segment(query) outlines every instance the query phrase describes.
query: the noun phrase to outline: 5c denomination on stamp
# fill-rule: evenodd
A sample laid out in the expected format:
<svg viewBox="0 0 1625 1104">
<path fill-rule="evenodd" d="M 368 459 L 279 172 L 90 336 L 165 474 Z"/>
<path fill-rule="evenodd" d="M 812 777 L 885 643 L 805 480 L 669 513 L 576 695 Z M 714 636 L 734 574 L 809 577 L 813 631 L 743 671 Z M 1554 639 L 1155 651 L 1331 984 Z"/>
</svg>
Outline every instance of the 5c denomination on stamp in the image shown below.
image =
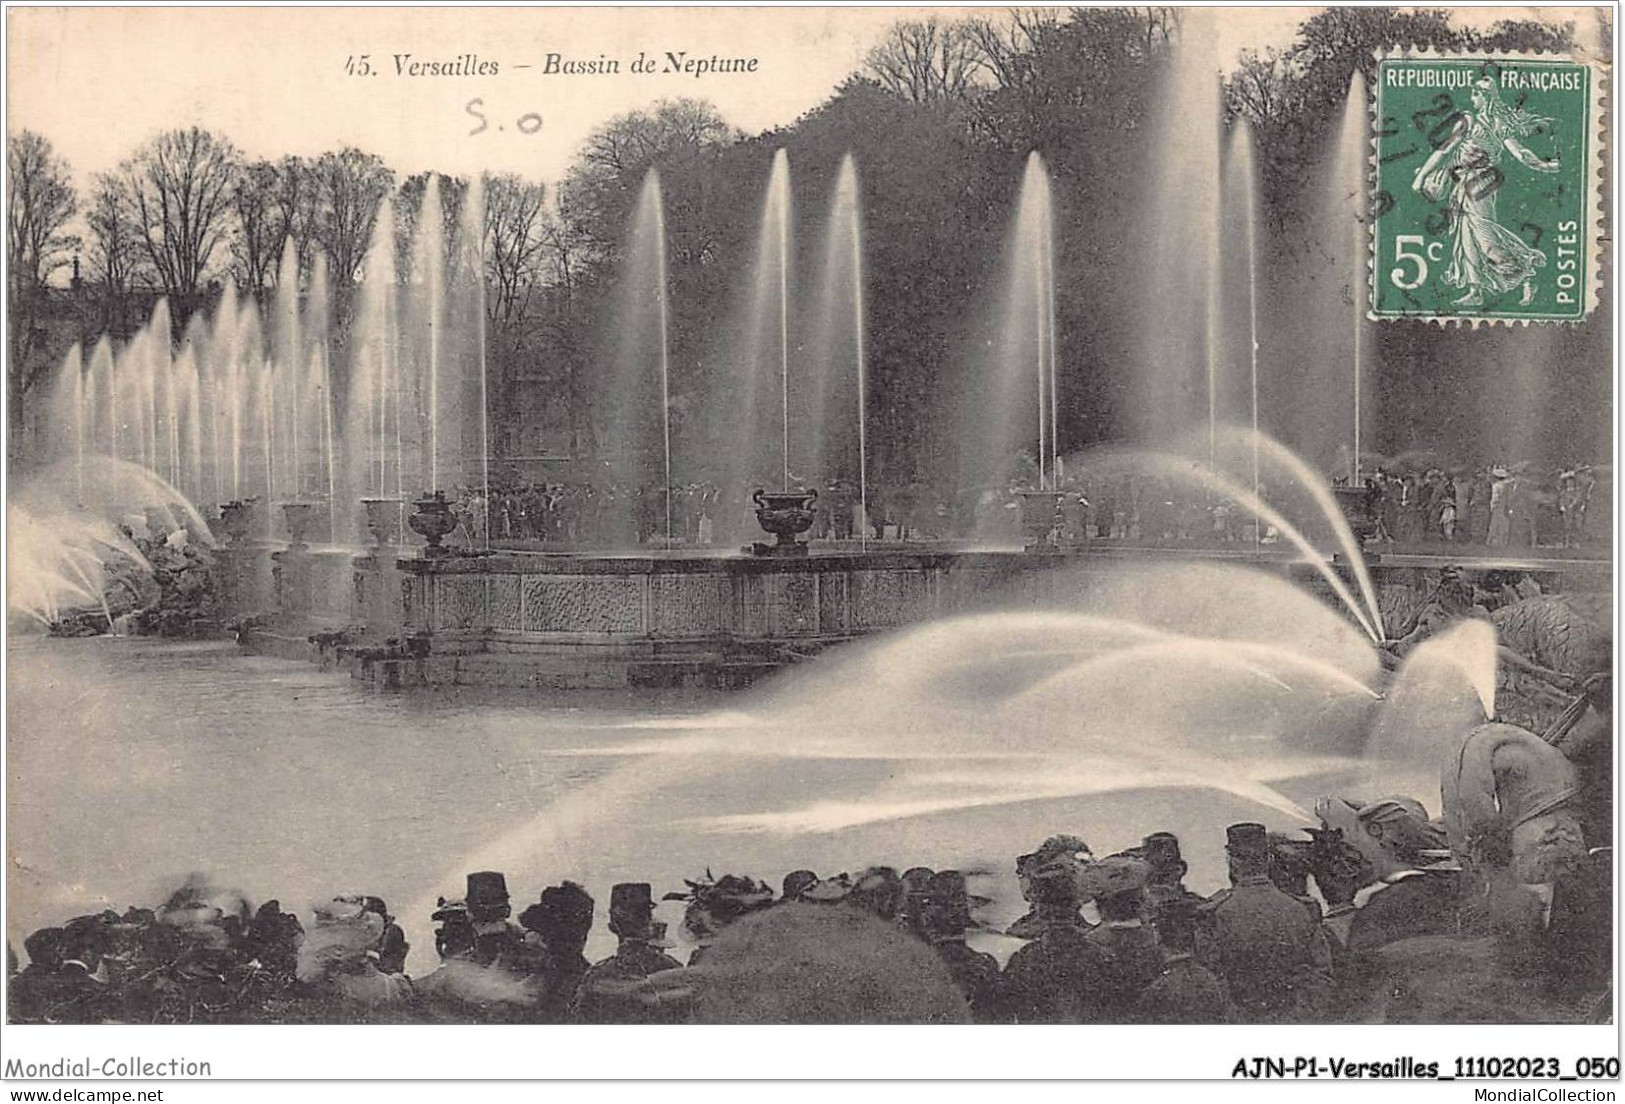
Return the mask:
<svg viewBox="0 0 1625 1104">
<path fill-rule="evenodd" d="M 1596 203 L 1598 179 L 1597 73 L 1587 63 L 1546 55 L 1475 57 L 1419 53 L 1379 58 L 1375 96 L 1375 192 L 1372 211 L 1372 317 L 1483 321 L 1579 321 L 1594 307 L 1598 292 Z"/>
</svg>

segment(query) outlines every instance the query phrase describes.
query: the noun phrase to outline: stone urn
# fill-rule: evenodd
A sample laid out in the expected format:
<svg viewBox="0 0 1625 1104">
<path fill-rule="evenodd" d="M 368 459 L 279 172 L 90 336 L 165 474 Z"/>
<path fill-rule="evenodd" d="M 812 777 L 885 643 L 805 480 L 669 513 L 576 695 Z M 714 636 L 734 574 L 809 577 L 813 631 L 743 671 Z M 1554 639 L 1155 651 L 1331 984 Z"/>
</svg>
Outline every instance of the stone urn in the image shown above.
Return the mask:
<svg viewBox="0 0 1625 1104">
<path fill-rule="evenodd" d="M 403 535 L 401 527 L 402 501 L 394 498 L 366 498 L 361 500 L 365 513 L 365 523 L 376 547 L 400 545 Z"/>
<path fill-rule="evenodd" d="M 263 530 L 258 499 L 252 497 L 221 504 L 220 526 L 231 546 L 243 545 L 257 537 Z"/>
<path fill-rule="evenodd" d="M 776 492 L 758 489 L 752 497 L 758 521 L 765 531 L 778 537 L 775 544 L 757 542 L 752 545 L 753 554 L 767 556 L 801 556 L 807 554 L 807 545 L 795 538 L 811 528 L 815 519 L 813 504 L 817 497 L 816 489 Z"/>
<path fill-rule="evenodd" d="M 443 492 L 438 491 L 414 502 L 415 511 L 408 519 L 408 526 L 427 540 L 424 556 L 434 557 L 453 555 L 452 550 L 442 545 L 443 539 L 458 528 L 459 522 Z"/>
<path fill-rule="evenodd" d="M 307 502 L 288 502 L 282 504 L 290 540 L 289 548 L 295 550 L 303 550 L 309 547 L 310 543 L 316 532 L 320 518 L 316 504 Z"/>
<path fill-rule="evenodd" d="M 1342 514 L 1358 542 L 1362 545 L 1377 534 L 1377 514 L 1370 489 L 1360 486 L 1337 485 L 1332 488 L 1334 497 Z"/>
<path fill-rule="evenodd" d="M 1056 546 L 1061 525 L 1061 508 L 1063 493 L 1057 490 L 1019 490 L 1021 529 L 1026 547 L 1030 550 Z"/>
</svg>

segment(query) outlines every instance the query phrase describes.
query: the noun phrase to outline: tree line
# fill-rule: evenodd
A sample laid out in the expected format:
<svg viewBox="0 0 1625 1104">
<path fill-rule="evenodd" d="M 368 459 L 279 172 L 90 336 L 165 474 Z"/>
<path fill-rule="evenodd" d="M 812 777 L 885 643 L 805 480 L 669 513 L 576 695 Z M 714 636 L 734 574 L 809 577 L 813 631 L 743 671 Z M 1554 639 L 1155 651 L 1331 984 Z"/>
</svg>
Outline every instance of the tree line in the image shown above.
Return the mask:
<svg viewBox="0 0 1625 1104">
<path fill-rule="evenodd" d="M 787 148 L 795 172 L 797 257 L 814 259 L 840 159 L 851 151 L 862 180 L 873 472 L 902 483 L 951 468 L 959 426 L 982 402 L 982 382 L 964 353 L 989 328 L 1022 161 L 1036 149 L 1050 166 L 1058 224 L 1056 297 L 1062 449 L 1120 437 L 1132 426 L 1132 365 L 1141 352 L 1144 287 L 1128 278 L 1156 227 L 1147 223 L 1145 197 L 1162 162 L 1150 136 L 1183 13 L 1157 8 L 1015 10 L 996 17 L 907 17 L 892 26 L 830 99 L 785 127 L 743 135 L 708 102 L 675 98 L 611 119 L 590 136 L 556 189 L 512 175 L 487 176 L 484 223 L 491 403 L 498 451 L 592 455 L 600 448 L 605 359 L 612 353 L 626 230 L 647 170 L 658 165 L 666 198 L 674 416 L 691 454 L 722 444 L 737 427 L 704 411 L 728 400 L 724 331 L 750 259 L 769 165 L 776 149 Z M 156 134 L 80 197 L 46 137 L 24 131 L 9 138 L 13 410 L 59 351 L 37 347 L 44 289 L 79 255 L 87 284 L 108 303 L 138 292 L 167 295 L 181 318 L 220 280 L 256 295 L 276 286 L 283 249 L 292 241 L 303 280 L 322 257 L 341 327 L 383 200 L 392 196 L 398 238 L 409 241 L 429 174 L 402 179 L 379 156 L 350 147 L 312 158 L 248 159 L 226 137 L 193 127 Z M 1480 31 L 1456 27 L 1447 11 L 1334 8 L 1306 20 L 1291 46 L 1247 53 L 1216 89 L 1227 121 L 1246 117 L 1257 136 L 1268 255 L 1314 248 L 1303 227 L 1351 74 L 1384 45 L 1404 42 L 1441 48 L 1564 48 L 1573 28 L 1511 21 Z M 468 182 L 440 175 L 449 244 Z M 1406 433 L 1433 432 L 1426 412 L 1403 423 Z"/>
</svg>

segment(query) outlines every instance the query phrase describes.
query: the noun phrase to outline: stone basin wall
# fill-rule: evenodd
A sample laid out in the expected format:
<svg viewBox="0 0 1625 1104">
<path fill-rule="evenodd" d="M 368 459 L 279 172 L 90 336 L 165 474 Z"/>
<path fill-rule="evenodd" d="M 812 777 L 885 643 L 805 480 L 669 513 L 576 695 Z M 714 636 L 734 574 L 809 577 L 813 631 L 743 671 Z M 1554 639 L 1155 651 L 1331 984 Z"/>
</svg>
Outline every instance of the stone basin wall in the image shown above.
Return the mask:
<svg viewBox="0 0 1625 1104">
<path fill-rule="evenodd" d="M 250 649 L 314 655 L 367 681 L 389 686 L 440 683 L 575 688 L 694 684 L 735 687 L 843 641 L 935 618 L 993 608 L 1086 608 L 1091 578 L 1105 578 L 1125 561 L 1230 561 L 1281 575 L 1337 604 L 1312 568 L 1269 553 L 982 552 L 921 549 L 822 554 L 786 559 L 727 556 L 603 556 L 508 553 L 430 558 L 366 555 L 352 558 L 347 602 L 316 598 L 307 611 L 290 611 L 244 641 Z M 1401 555 L 1371 568 L 1388 625 L 1401 626 L 1431 590 L 1444 559 Z M 1548 561 L 1527 566 L 1547 591 L 1608 589 L 1610 576 L 1607 562 Z M 1469 565 L 1481 569 L 1516 567 L 1510 561 Z M 289 571 L 284 553 L 279 578 Z"/>
</svg>

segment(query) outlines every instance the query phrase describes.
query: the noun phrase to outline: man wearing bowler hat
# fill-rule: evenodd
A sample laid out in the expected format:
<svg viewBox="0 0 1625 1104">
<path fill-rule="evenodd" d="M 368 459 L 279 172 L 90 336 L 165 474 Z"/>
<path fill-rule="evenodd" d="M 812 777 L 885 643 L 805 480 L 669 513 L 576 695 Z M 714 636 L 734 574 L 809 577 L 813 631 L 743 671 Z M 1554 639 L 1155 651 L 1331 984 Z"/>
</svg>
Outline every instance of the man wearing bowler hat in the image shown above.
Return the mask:
<svg viewBox="0 0 1625 1104">
<path fill-rule="evenodd" d="M 1224 981 L 1241 1022 L 1273 1023 L 1312 1020 L 1320 1014 L 1314 1003 L 1324 995 L 1325 979 L 1316 974 L 1313 962 L 1319 925 L 1302 904 L 1275 886 L 1270 877 L 1272 847 L 1265 826 L 1253 822 L 1229 825 L 1226 844 L 1232 886 L 1216 894 L 1208 904 L 1211 918 L 1203 959 Z"/>
<path fill-rule="evenodd" d="M 638 985 L 652 974 L 681 967 L 679 962 L 665 953 L 664 925 L 656 925 L 651 886 L 647 883 L 618 883 L 611 888 L 609 928 L 619 939 L 617 954 L 594 965 L 582 980 L 575 999 L 574 1020 L 594 1024 L 649 1023 L 681 1023 L 687 1020 L 688 1006 L 686 1001 L 659 998 L 658 992 Z"/>
</svg>

